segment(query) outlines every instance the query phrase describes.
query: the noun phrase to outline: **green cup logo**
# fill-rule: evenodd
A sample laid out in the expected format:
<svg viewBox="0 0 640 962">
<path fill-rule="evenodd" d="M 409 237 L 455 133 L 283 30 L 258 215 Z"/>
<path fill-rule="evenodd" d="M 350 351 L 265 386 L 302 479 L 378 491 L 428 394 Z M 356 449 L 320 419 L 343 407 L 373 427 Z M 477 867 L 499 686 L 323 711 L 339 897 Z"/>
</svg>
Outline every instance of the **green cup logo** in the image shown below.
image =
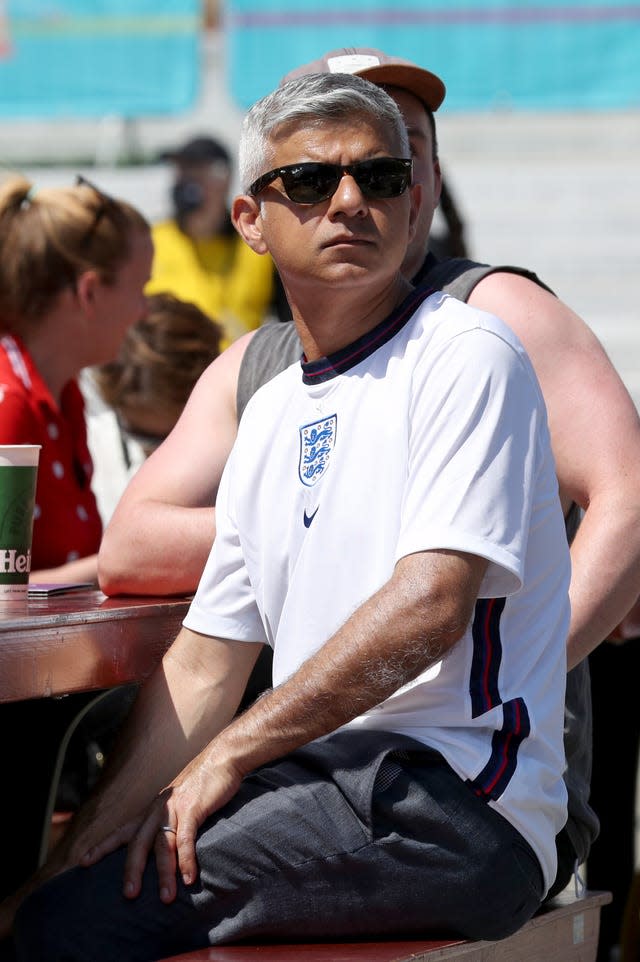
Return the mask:
<svg viewBox="0 0 640 962">
<path fill-rule="evenodd" d="M 38 446 L 0 446 L 0 598 L 22 597 L 26 593 L 31 565 L 32 534 L 37 475 Z M 24 463 L 36 459 L 34 464 Z"/>
</svg>

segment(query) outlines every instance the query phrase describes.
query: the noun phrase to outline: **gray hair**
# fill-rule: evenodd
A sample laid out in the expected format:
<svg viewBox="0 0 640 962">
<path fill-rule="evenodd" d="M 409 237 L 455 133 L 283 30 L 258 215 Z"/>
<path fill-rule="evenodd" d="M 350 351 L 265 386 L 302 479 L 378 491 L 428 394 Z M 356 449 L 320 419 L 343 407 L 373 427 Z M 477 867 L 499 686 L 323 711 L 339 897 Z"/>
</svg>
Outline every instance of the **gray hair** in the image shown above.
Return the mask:
<svg viewBox="0 0 640 962">
<path fill-rule="evenodd" d="M 240 182 L 243 190 L 268 169 L 274 149 L 270 139 L 278 129 L 299 121 L 305 121 L 310 125 L 324 121 L 353 121 L 358 118 L 369 119 L 384 126 L 398 140 L 402 156 L 410 157 L 410 147 L 404 120 L 394 100 L 378 86 L 356 75 L 319 73 L 305 75 L 284 84 L 254 104 L 245 117 L 242 128 L 238 154 Z"/>
</svg>

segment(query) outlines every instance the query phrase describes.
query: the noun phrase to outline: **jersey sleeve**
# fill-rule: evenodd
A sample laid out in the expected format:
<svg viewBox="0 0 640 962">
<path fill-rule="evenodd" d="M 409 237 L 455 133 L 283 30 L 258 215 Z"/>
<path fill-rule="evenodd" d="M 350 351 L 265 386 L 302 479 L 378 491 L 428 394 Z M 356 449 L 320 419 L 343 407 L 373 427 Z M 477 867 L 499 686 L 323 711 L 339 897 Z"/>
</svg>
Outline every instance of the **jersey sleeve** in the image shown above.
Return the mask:
<svg viewBox="0 0 640 962">
<path fill-rule="evenodd" d="M 239 536 L 233 513 L 233 479 L 235 459 L 233 451 L 223 472 L 216 502 L 216 534 L 212 548 L 195 595 L 183 623 L 188 628 L 202 634 L 232 640 L 252 642 L 267 642 L 266 636 L 244 560 Z"/>
<path fill-rule="evenodd" d="M 545 419 L 540 392 L 527 359 L 497 333 L 480 327 L 459 333 L 444 342 L 414 369 L 408 460 L 408 476 L 403 503 L 397 558 L 419 551 L 440 549 L 460 551 L 482 557 L 490 561 L 480 593 L 487 597 L 502 597 L 517 591 L 522 585 L 527 532 L 532 509 L 533 476 L 537 468 L 540 419 Z"/>
</svg>

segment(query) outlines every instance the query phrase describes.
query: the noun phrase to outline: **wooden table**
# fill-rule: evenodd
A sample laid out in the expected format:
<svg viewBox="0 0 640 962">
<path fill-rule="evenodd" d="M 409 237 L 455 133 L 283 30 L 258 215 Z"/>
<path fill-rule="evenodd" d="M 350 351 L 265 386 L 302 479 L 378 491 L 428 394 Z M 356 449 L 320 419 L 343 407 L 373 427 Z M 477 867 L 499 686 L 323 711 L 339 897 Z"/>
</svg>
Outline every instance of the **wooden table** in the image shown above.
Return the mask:
<svg viewBox="0 0 640 962">
<path fill-rule="evenodd" d="M 152 671 L 179 630 L 189 605 L 188 598 L 140 597 L 108 598 L 98 590 L 83 589 L 64 594 L 45 597 L 29 597 L 24 601 L 7 603 L 0 607 L 0 703 L 96 690 L 142 680 Z"/>
</svg>

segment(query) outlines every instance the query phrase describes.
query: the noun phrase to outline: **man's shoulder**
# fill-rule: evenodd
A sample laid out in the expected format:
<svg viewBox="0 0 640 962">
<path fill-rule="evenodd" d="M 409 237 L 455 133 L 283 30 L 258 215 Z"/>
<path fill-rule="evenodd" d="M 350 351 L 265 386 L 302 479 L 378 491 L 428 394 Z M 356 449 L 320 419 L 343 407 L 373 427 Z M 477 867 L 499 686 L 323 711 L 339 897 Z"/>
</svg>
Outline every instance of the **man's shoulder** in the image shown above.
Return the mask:
<svg viewBox="0 0 640 962">
<path fill-rule="evenodd" d="M 429 288 L 429 295 L 417 308 L 414 317 L 423 330 L 425 343 L 431 350 L 434 344 L 469 331 L 483 330 L 501 334 L 506 333 L 509 340 L 513 334 L 502 320 L 490 312 L 476 306 L 471 305 L 447 291 Z"/>
<path fill-rule="evenodd" d="M 423 300 L 414 314 L 414 328 L 416 324 L 421 332 L 414 342 L 417 350 L 416 362 L 430 368 L 434 365 L 441 366 L 445 372 L 449 370 L 451 361 L 446 346 L 455 345 L 455 356 L 467 369 L 477 371 L 477 364 L 482 363 L 486 373 L 493 364 L 504 370 L 514 364 L 519 367 L 524 363 L 528 370 L 530 365 L 520 340 L 507 323 L 493 313 L 476 306 L 472 306 L 460 299 L 440 289 L 430 290 L 430 295 Z"/>
<path fill-rule="evenodd" d="M 518 275 L 553 293 L 549 287 L 532 271 L 523 267 L 505 264 L 493 265 L 465 258 L 447 258 L 439 259 L 429 253 L 420 271 L 414 279 L 414 283 L 439 289 L 462 301 L 467 301 L 476 286 L 487 276 L 501 273 Z"/>
</svg>

